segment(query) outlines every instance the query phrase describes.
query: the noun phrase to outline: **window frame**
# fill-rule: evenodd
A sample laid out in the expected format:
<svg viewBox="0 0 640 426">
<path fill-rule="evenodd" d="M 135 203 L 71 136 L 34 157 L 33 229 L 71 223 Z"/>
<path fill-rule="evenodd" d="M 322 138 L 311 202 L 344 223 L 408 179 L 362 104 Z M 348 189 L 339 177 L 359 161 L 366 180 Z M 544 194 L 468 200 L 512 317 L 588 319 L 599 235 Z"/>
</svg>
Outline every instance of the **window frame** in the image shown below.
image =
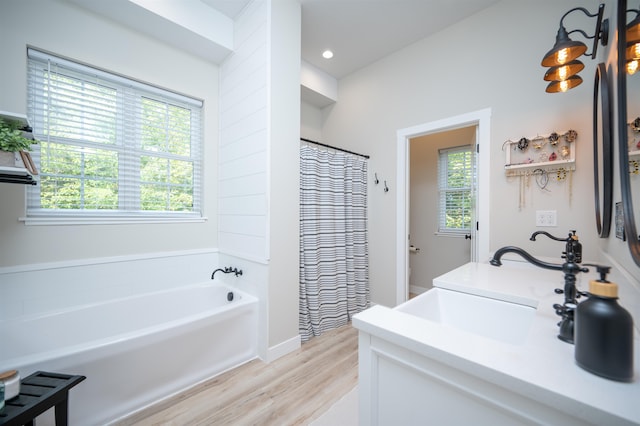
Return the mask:
<svg viewBox="0 0 640 426">
<path fill-rule="evenodd" d="M 116 153 L 118 160 L 116 179 L 117 191 L 117 209 L 43 209 L 40 204 L 41 194 L 40 176 L 36 176 L 38 184 L 27 189 L 26 217 L 19 219 L 28 224 L 42 225 L 63 224 L 157 223 L 174 222 L 201 222 L 206 220 L 202 212 L 203 184 L 203 101 L 117 74 L 73 61 L 29 47 L 27 51 L 28 114 L 36 139 L 84 149 L 98 148 Z M 103 146 L 89 141 L 47 137 L 43 122 L 45 116 L 36 114 L 42 110 L 43 88 L 39 94 L 35 85 L 37 79 L 36 72 L 44 65 L 50 73 L 52 65 L 69 74 L 88 82 L 95 78 L 101 84 L 117 91 L 115 128 L 117 135 L 113 144 Z M 167 161 L 167 165 L 173 160 L 180 160 L 189 167 L 191 206 L 189 210 L 143 210 L 141 191 L 141 172 L 140 161 L 144 156 Z M 134 109 L 140 112 L 145 98 L 164 104 L 167 109 L 173 106 L 189 110 L 188 155 L 144 149 L 141 145 L 141 115 L 136 115 L 132 125 L 125 125 L 123 117 Z M 40 165 L 40 145 L 34 145 L 33 159 L 43 175 Z M 180 185 L 168 180 L 163 185 L 167 191 Z M 77 175 L 73 177 L 81 183 L 86 182 L 82 176 Z M 134 165 L 124 173 L 125 164 Z M 151 182 L 161 184 L 160 180 Z"/>
<path fill-rule="evenodd" d="M 459 237 L 464 236 L 469 234 L 473 225 L 474 215 L 474 202 L 473 198 L 475 183 L 477 178 L 476 174 L 474 156 L 474 146 L 471 144 L 438 149 L 438 156 L 438 219 L 436 235 Z M 447 209 L 447 205 L 446 201 L 448 193 L 455 193 L 465 193 L 470 198 L 470 205 L 464 215 L 469 217 L 469 226 L 464 228 L 451 228 L 446 226 Z M 466 179 L 470 186 L 460 187 L 450 187 L 448 180 L 443 182 L 448 176 L 449 155 L 461 152 L 469 154 L 468 160 L 469 164 L 464 170 L 471 174 Z"/>
</svg>

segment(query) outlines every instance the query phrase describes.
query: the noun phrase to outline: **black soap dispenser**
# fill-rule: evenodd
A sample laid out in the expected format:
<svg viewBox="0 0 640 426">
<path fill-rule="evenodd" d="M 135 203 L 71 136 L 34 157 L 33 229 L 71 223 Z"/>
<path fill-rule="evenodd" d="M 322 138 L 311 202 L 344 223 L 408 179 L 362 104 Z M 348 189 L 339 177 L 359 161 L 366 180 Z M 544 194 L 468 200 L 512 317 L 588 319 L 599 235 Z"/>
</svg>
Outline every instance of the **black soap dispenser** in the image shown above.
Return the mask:
<svg viewBox="0 0 640 426">
<path fill-rule="evenodd" d="M 605 280 L 610 270 L 609 266 L 589 265 L 596 267 L 601 279 L 590 282 L 588 299 L 577 305 L 575 316 L 575 360 L 580 367 L 594 374 L 616 381 L 631 381 L 634 375 L 633 358 L 633 319 L 629 312 L 618 304 L 618 285 Z"/>
</svg>

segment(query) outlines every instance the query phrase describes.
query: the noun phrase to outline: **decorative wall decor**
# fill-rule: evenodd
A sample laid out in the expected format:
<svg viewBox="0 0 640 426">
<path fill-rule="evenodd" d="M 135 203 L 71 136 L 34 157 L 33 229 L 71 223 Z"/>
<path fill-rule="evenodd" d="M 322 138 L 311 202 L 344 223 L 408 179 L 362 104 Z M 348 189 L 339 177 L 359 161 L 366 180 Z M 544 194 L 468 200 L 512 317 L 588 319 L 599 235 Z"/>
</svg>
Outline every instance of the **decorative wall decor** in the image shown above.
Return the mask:
<svg viewBox="0 0 640 426">
<path fill-rule="evenodd" d="M 575 130 L 568 130 L 563 133 L 553 132 L 547 135 L 539 135 L 530 138 L 524 137 L 517 140 L 508 140 L 504 142 L 503 149 L 506 153 L 505 171 L 507 176 L 531 175 L 534 169 L 541 169 L 547 172 L 554 172 L 575 170 L 575 148 L 578 135 Z"/>
<path fill-rule="evenodd" d="M 636 162 L 640 161 L 640 117 L 637 117 L 632 121 L 628 123 L 628 154 L 630 159 L 630 163 L 635 160 Z"/>
<path fill-rule="evenodd" d="M 552 132 L 546 135 L 539 135 L 530 138 L 524 137 L 517 140 L 508 140 L 503 143 L 503 149 L 506 153 L 505 170 L 506 177 L 519 177 L 520 190 L 519 201 L 520 210 L 524 207 L 526 202 L 525 197 L 526 190 L 534 180 L 540 190 L 549 191 L 548 184 L 551 179 L 560 182 L 568 181 L 569 187 L 569 200 L 571 204 L 572 182 L 573 173 L 575 166 L 577 133 L 574 129 L 561 132 Z"/>
<path fill-rule="evenodd" d="M 616 237 L 624 241 L 626 240 L 624 230 L 624 219 L 622 202 L 617 202 L 615 205 L 615 227 Z"/>
</svg>

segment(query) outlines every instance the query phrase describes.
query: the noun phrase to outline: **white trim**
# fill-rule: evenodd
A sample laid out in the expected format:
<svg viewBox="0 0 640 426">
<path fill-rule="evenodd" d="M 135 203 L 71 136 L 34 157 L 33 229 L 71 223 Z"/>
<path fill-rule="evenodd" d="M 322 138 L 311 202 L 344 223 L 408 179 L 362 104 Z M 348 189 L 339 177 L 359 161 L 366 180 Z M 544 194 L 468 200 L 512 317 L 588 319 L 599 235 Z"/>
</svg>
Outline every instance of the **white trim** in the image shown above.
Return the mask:
<svg viewBox="0 0 640 426">
<path fill-rule="evenodd" d="M 481 227 L 478 231 L 472 226 L 472 238 L 475 243 L 475 258 L 471 261 L 481 261 L 489 258 L 489 194 L 490 158 L 490 128 L 491 108 L 480 110 L 402 129 L 397 131 L 397 171 L 398 193 L 397 201 L 396 264 L 396 304 L 402 303 L 408 299 L 408 261 L 409 189 L 409 140 L 414 137 L 443 131 L 456 129 L 473 125 L 477 125 L 477 141 L 480 151 L 477 155 L 477 185 L 476 218 Z"/>
<path fill-rule="evenodd" d="M 297 336 L 282 342 L 274 346 L 268 348 L 267 351 L 265 362 L 269 363 L 298 349 L 301 347 L 301 338 L 299 334 Z"/>
<path fill-rule="evenodd" d="M 67 217 L 52 215 L 50 216 L 30 216 L 17 218 L 26 225 L 36 226 L 43 225 L 47 226 L 52 225 L 60 226 L 63 225 L 94 225 L 147 224 L 184 223 L 202 223 L 208 221 L 207 217 L 191 215 L 183 217 L 155 217 L 151 216 L 147 217 L 142 216 L 138 217 L 130 216 L 117 217 L 83 216 L 71 216 Z"/>
<path fill-rule="evenodd" d="M 187 256 L 218 253 L 218 248 L 212 248 L 208 249 L 196 249 L 180 251 L 145 253 L 141 254 L 95 258 L 81 259 L 77 259 L 68 261 L 28 264 L 16 266 L 0 268 L 0 275 L 7 274 L 48 270 L 68 268 L 73 267 L 97 265 L 104 264 L 125 262 L 154 259 L 171 258 L 182 256 Z"/>
</svg>

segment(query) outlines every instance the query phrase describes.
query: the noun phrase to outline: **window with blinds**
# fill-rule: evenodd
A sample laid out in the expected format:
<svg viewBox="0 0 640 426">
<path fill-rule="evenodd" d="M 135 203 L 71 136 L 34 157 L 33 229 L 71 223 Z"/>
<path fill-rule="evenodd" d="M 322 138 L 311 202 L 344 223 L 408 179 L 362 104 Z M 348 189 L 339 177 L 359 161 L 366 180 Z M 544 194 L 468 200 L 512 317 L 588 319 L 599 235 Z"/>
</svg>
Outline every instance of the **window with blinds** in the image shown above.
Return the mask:
<svg viewBox="0 0 640 426">
<path fill-rule="evenodd" d="M 40 173 L 38 185 L 28 189 L 27 218 L 43 216 L 99 218 L 187 218 L 201 217 L 201 186 L 202 102 L 165 90 L 28 48 L 28 114 L 35 138 L 40 141 L 32 155 Z"/>
<path fill-rule="evenodd" d="M 472 215 L 472 191 L 475 178 L 472 150 L 472 145 L 464 146 L 439 150 L 438 175 L 439 199 L 439 217 L 438 232 L 447 234 L 468 233 L 471 227 Z"/>
</svg>

